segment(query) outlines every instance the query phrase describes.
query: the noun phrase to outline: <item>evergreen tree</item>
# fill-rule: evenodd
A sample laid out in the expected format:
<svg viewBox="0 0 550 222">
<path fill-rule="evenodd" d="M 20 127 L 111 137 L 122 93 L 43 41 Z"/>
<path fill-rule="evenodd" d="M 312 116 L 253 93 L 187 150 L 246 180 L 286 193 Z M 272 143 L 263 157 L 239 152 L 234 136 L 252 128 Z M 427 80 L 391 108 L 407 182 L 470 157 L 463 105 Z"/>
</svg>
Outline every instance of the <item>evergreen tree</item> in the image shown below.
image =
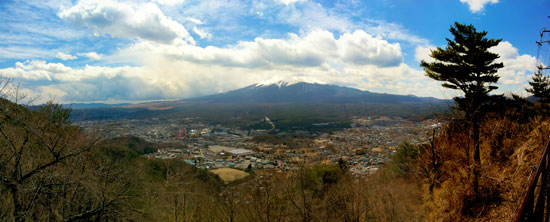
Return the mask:
<svg viewBox="0 0 550 222">
<path fill-rule="evenodd" d="M 538 98 L 541 105 L 541 110 L 542 112 L 545 108 L 546 104 L 550 98 L 550 78 L 547 78 L 549 77 L 543 75 L 540 69 L 539 69 L 537 73 L 535 73 L 532 79 L 533 80 L 528 83 L 532 87 L 525 90 L 530 93 L 534 96 Z"/>
<path fill-rule="evenodd" d="M 454 26 L 451 26 L 450 31 L 454 37 L 454 40 L 446 38 L 448 44 L 445 49 L 439 48 L 433 50 L 430 56 L 437 61 L 429 63 L 422 60 L 420 65 L 424 68 L 427 76 L 435 80 L 445 82 L 441 85 L 446 88 L 461 90 L 464 95 L 461 97 L 454 97 L 458 109 L 464 112 L 466 120 L 470 123 L 474 146 L 474 165 L 473 169 L 474 179 L 473 184 L 476 197 L 479 193 L 479 177 L 481 165 L 480 156 L 480 140 L 479 136 L 480 132 L 480 123 L 483 116 L 483 105 L 490 101 L 489 92 L 498 88 L 498 87 L 492 84 L 496 83 L 500 77 L 496 73 L 499 69 L 503 67 L 503 63 L 493 63 L 500 56 L 487 50 L 499 44 L 502 39 L 486 39 L 487 31 L 477 32 L 476 28 L 472 25 L 466 25 L 455 22 Z M 469 151 L 467 154 L 469 159 Z"/>
</svg>

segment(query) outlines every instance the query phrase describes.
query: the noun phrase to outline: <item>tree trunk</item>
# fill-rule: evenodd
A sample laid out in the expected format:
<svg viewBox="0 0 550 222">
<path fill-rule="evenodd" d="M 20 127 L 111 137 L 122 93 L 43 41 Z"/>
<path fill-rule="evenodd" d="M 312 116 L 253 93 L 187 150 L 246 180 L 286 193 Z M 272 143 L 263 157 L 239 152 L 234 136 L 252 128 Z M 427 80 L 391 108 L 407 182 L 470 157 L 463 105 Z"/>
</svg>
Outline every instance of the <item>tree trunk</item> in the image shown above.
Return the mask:
<svg viewBox="0 0 550 222">
<path fill-rule="evenodd" d="M 474 151 L 474 164 L 473 171 L 474 177 L 473 181 L 474 191 L 476 198 L 479 197 L 479 179 L 481 167 L 480 154 L 479 130 L 480 130 L 479 122 L 478 120 L 474 120 L 472 125 L 473 129 L 473 133 Z"/>
<path fill-rule="evenodd" d="M 13 217 L 15 222 L 23 221 L 24 219 L 23 211 L 23 207 L 19 201 L 18 198 L 18 189 L 17 185 L 13 184 L 11 184 L 9 188 L 12 196 L 12 201 L 14 208 L 13 213 Z"/>
</svg>

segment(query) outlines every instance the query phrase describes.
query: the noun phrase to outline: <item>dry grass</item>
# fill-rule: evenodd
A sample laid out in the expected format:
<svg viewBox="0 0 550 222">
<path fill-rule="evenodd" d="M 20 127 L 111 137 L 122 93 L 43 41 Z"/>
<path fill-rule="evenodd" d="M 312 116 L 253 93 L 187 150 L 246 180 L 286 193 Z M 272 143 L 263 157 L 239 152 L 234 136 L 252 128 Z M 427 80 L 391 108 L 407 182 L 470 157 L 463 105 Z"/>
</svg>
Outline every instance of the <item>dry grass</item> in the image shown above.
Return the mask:
<svg viewBox="0 0 550 222">
<path fill-rule="evenodd" d="M 527 123 L 519 123 L 504 119 L 493 119 L 487 121 L 482 127 L 481 160 L 482 169 L 480 181 L 481 200 L 472 201 L 473 194 L 471 172 L 470 167 L 464 162 L 466 158 L 463 145 L 456 138 L 463 138 L 467 140 L 467 130 L 459 130 L 447 135 L 443 133 L 439 136 L 437 145 L 439 158 L 443 160 L 440 171 L 442 175 L 431 194 L 426 188 L 424 200 L 428 221 L 509 221 L 514 217 L 528 183 L 527 179 L 531 171 L 531 167 L 536 166 L 544 148 L 543 144 L 550 134 L 550 121 L 541 121 L 537 119 Z M 426 155 L 421 161 L 429 161 Z"/>
<path fill-rule="evenodd" d="M 234 150 L 235 148 L 224 146 L 216 145 L 212 145 L 214 146 L 210 146 L 209 145 L 208 150 L 215 153 L 224 152 L 228 152 Z"/>
<path fill-rule="evenodd" d="M 423 221 L 425 216 L 422 210 L 422 191 L 419 186 L 418 183 L 410 178 L 404 178 L 397 176 L 392 176 L 384 175 L 388 169 L 383 168 L 367 182 L 367 199 L 369 207 L 370 220 L 375 221 Z"/>
<path fill-rule="evenodd" d="M 249 174 L 246 172 L 240 170 L 229 168 L 221 168 L 209 171 L 217 175 L 226 183 L 227 183 L 240 179 L 247 177 Z"/>
</svg>

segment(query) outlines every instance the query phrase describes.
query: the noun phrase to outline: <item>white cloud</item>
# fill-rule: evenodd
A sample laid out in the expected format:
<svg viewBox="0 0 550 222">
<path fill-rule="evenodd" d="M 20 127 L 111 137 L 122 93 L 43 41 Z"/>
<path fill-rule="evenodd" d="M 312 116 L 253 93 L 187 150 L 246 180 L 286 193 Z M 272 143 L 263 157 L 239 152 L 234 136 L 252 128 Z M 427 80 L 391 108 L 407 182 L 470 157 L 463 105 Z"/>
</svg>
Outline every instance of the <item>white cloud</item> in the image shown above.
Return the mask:
<svg viewBox="0 0 550 222">
<path fill-rule="evenodd" d="M 342 31 L 342 32 L 351 30 L 354 26 L 347 16 L 333 12 L 324 8 L 321 4 L 312 2 L 305 2 L 302 7 L 298 8 L 294 7 L 284 7 L 276 16 L 276 21 L 299 27 L 305 29 L 313 30 L 314 29 L 325 29 L 333 31 Z"/>
<path fill-rule="evenodd" d="M 69 94 L 69 93 L 53 86 L 39 86 L 38 88 L 33 91 L 34 90 L 29 90 L 30 96 L 33 98 L 35 98 L 39 101 L 33 101 L 37 104 L 41 104 L 48 101 L 61 102 L 59 101 L 62 97 L 63 98 Z"/>
<path fill-rule="evenodd" d="M 344 33 L 336 42 L 339 49 L 340 55 L 344 61 L 359 65 L 364 64 L 374 64 L 378 66 L 395 66 L 402 62 L 402 57 L 400 45 L 397 43 L 390 44 L 385 40 L 375 38 L 361 30 L 350 33 Z"/>
<path fill-rule="evenodd" d="M 429 40 L 415 35 L 410 32 L 407 28 L 395 23 L 388 22 L 381 20 L 367 19 L 368 23 L 364 25 L 364 29 L 369 33 L 378 37 L 390 40 L 402 41 L 414 45 L 425 45 L 429 44 Z"/>
<path fill-rule="evenodd" d="M 154 0 L 154 2 L 158 3 L 160 5 L 173 6 L 181 4 L 185 1 L 183 0 Z"/>
<path fill-rule="evenodd" d="M 193 31 L 202 39 L 210 39 L 212 38 L 212 34 L 209 33 L 203 30 L 196 27 L 193 27 Z"/>
<path fill-rule="evenodd" d="M 84 25 L 99 35 L 108 34 L 115 37 L 126 38 L 136 38 L 154 41 L 164 43 L 170 43 L 179 39 L 183 39 L 194 45 L 194 41 L 185 28 L 179 23 L 164 15 L 157 5 L 153 3 L 139 4 L 135 5 L 117 2 L 112 0 L 97 1 L 87 0 L 83 0 L 71 8 L 62 10 L 59 14 L 59 17 L 73 22 L 80 25 Z"/>
<path fill-rule="evenodd" d="M 184 20 L 195 24 L 200 25 L 204 24 L 201 20 L 194 18 L 190 17 L 186 17 L 188 18 L 184 18 L 186 19 Z"/>
<path fill-rule="evenodd" d="M 62 52 L 58 52 L 56 55 L 56 57 L 60 59 L 65 61 L 68 60 L 72 60 L 77 59 L 77 57 L 69 54 L 66 54 Z"/>
<path fill-rule="evenodd" d="M 499 2 L 499 0 L 460 0 L 460 2 L 468 4 L 469 6 L 470 11 L 476 13 L 482 11 L 486 4 L 495 4 Z"/>
<path fill-rule="evenodd" d="M 511 43 L 503 40 L 500 44 L 490 49 L 490 51 L 496 53 L 500 55 L 500 58 L 496 61 L 504 63 L 504 68 L 500 69 L 497 74 L 501 76 L 498 83 L 505 85 L 516 85 L 518 89 L 517 90 L 523 91 L 523 88 L 518 86 L 525 83 L 532 78 L 531 76 L 536 68 L 536 58 L 532 56 L 525 54 L 521 55 L 518 53 L 518 49 L 514 47 Z"/>
<path fill-rule="evenodd" d="M 428 45 L 426 46 L 420 45 L 415 48 L 415 60 L 419 62 L 423 60 L 427 62 L 431 62 L 436 61 L 429 55 L 431 55 L 431 51 L 436 49 L 436 47 L 434 46 Z"/>
<path fill-rule="evenodd" d="M 283 2 L 276 0 L 261 0 L 246 2 L 241 0 L 207 1 L 190 0 L 185 2 L 184 7 L 178 10 L 163 10 L 175 19 L 187 25 L 205 25 L 196 27 L 206 29 L 214 35 L 216 41 L 222 40 L 224 44 L 233 44 L 235 38 L 244 38 L 249 39 L 253 36 L 275 36 L 280 37 L 281 31 L 271 35 L 273 30 L 263 25 L 263 22 L 272 25 L 282 25 L 306 32 L 317 29 L 322 29 L 337 33 L 342 33 L 360 29 L 374 36 L 389 40 L 394 40 L 414 44 L 429 44 L 429 41 L 416 35 L 405 27 L 399 24 L 364 17 L 365 12 L 361 1 L 337 2 L 331 7 L 326 7 L 314 1 L 301 0 L 297 1 L 289 0 L 287 5 Z M 255 24 L 257 19 L 261 20 L 261 24 Z M 361 16 L 361 21 L 356 19 Z"/>
<path fill-rule="evenodd" d="M 308 0 L 276 0 L 279 2 L 283 4 L 288 5 L 293 4 L 299 2 L 304 2 Z"/>
<path fill-rule="evenodd" d="M 428 40 L 412 34 L 407 28 L 395 23 L 388 22 L 380 20 L 365 18 L 360 22 L 353 21 L 350 17 L 353 16 L 351 12 L 344 11 L 344 12 L 333 9 L 328 9 L 317 3 L 308 1 L 303 3 L 300 7 L 284 7 L 278 11 L 273 19 L 276 22 L 298 27 L 304 30 L 308 30 L 323 29 L 331 31 L 344 32 L 360 29 L 374 36 L 390 40 L 395 40 L 415 44 L 428 44 Z M 265 10 L 264 6 L 257 10 Z"/>
<path fill-rule="evenodd" d="M 78 53 L 79 56 L 84 56 L 89 58 L 90 59 L 95 60 L 99 60 L 104 56 L 101 54 L 99 54 L 95 52 L 89 52 L 85 53 Z"/>
<path fill-rule="evenodd" d="M 15 59 L 25 59 L 40 58 L 49 57 L 53 55 L 55 55 L 57 50 L 43 49 L 34 47 L 24 46 L 0 46 L 0 51 L 3 53 L 0 53 L 0 58 Z"/>
<path fill-rule="evenodd" d="M 165 45 L 147 41 L 142 41 L 120 52 L 120 56 L 130 57 L 128 61 L 139 59 L 149 61 L 154 57 L 169 58 L 173 60 L 185 60 L 200 63 L 234 67 L 247 67 L 270 68 L 277 66 L 318 66 L 332 64 L 350 64 L 361 65 L 394 66 L 399 65 L 403 60 L 399 43 L 390 43 L 384 40 L 375 38 L 360 30 L 350 33 L 345 33 L 336 39 L 330 31 L 316 30 L 303 35 L 290 34 L 287 39 L 270 39 L 258 38 L 250 42 L 240 42 L 235 45 L 222 48 L 210 46 L 204 48 L 183 43 L 172 45 Z"/>
<path fill-rule="evenodd" d="M 38 60 L 22 62 L 17 62 L 14 68 L 0 69 L 0 71 L 7 77 L 22 83 L 22 87 L 29 86 L 36 86 L 28 89 L 35 95 L 43 95 L 47 98 L 39 98 L 43 101 L 49 99 L 53 96 L 63 102 L 88 101 L 123 100 L 145 100 L 153 98 L 155 99 L 171 97 L 175 95 L 167 83 L 148 76 L 145 68 L 125 66 L 120 67 L 86 66 L 82 68 L 74 68 L 68 67 L 60 63 L 48 63 Z"/>
<path fill-rule="evenodd" d="M 33 61 L 27 61 L 23 63 L 17 61 L 14 68 L 1 69 L 3 74 L 9 78 L 21 78 L 27 80 L 45 80 L 52 81 L 52 74 L 69 72 L 72 68 L 67 67 L 60 63 L 47 63 L 44 61 L 31 60 Z"/>
</svg>

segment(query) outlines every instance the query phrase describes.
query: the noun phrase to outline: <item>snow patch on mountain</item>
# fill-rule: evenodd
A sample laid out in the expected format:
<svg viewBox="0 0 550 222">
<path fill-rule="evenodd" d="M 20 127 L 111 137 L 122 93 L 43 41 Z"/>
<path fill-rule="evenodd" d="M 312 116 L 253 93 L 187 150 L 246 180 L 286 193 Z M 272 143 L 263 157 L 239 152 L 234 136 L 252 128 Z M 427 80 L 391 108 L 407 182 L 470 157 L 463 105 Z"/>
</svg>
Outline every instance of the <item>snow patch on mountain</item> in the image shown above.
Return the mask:
<svg viewBox="0 0 550 222">
<path fill-rule="evenodd" d="M 261 82 L 254 85 L 257 87 L 265 87 L 274 85 L 280 88 L 295 84 L 296 83 L 291 84 L 287 82 L 283 81 L 280 81 L 276 82 Z"/>
<path fill-rule="evenodd" d="M 275 77 L 255 84 L 256 87 L 264 87 L 268 86 L 275 85 L 280 88 L 290 86 L 299 83 L 327 84 L 325 82 L 318 80 L 308 76 L 289 76 L 287 77 Z"/>
</svg>

